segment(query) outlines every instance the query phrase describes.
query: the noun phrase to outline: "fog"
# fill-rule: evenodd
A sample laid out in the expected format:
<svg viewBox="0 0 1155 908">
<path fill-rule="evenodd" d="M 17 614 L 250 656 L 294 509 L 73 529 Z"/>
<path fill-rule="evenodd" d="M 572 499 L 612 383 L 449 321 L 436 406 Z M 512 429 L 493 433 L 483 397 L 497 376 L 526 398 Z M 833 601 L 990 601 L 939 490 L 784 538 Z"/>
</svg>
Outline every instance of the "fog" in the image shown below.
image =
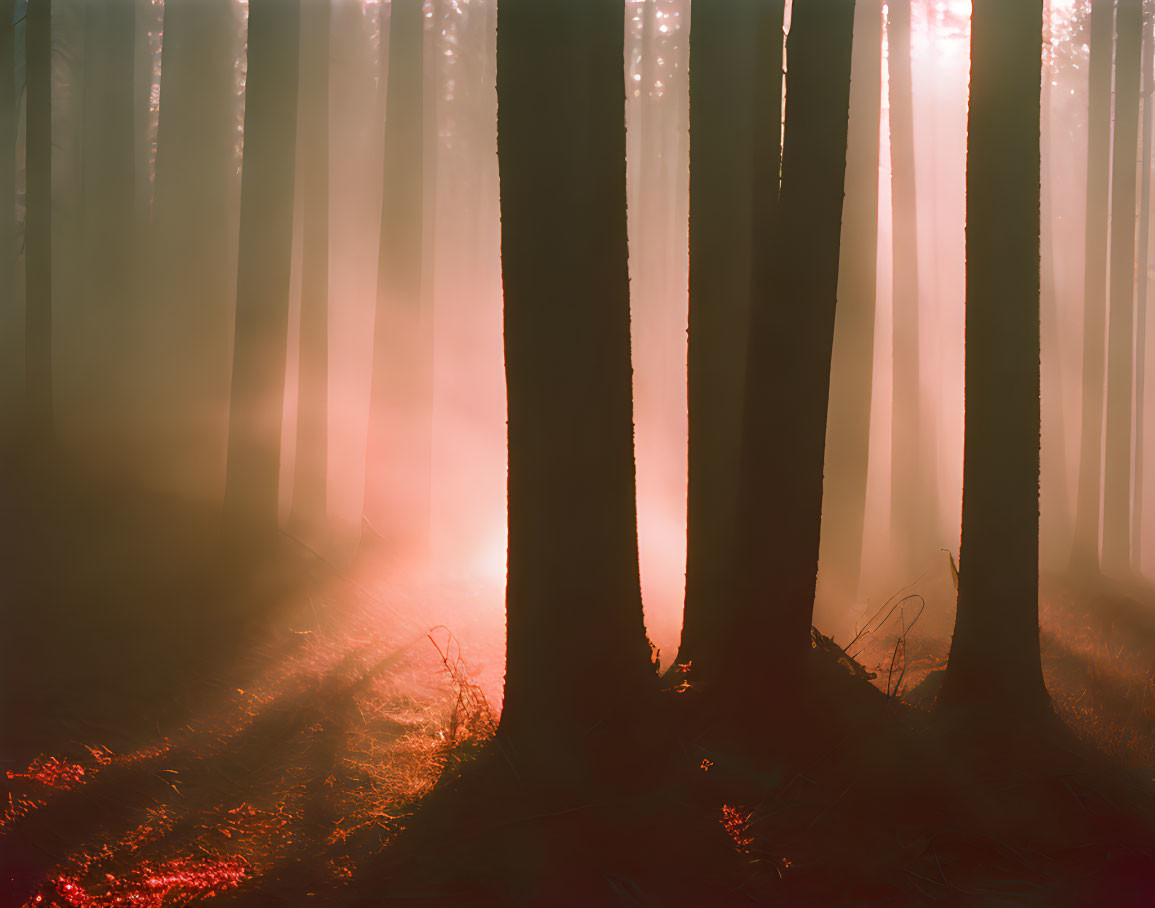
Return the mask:
<svg viewBox="0 0 1155 908">
<path fill-rule="evenodd" d="M 369 454 L 374 331 L 379 305 L 383 183 L 393 17 L 388 2 L 334 0 L 327 63 L 328 243 L 325 508 L 323 521 L 291 526 L 302 380 L 302 323 L 310 121 L 298 116 L 292 268 L 283 393 L 260 406 L 280 415 L 279 508 L 283 532 L 335 564 L 348 565 L 373 537 L 390 540 L 368 573 L 455 577 L 487 590 L 476 606 L 486 622 L 501 623 L 505 554 L 505 416 L 495 89 L 495 15 L 492 0 L 426 0 L 420 82 L 397 89 L 420 113 L 420 295 L 394 333 L 428 379 L 421 410 L 385 408 L 395 435 L 428 435 L 382 463 Z M 85 472 L 211 506 L 224 495 L 246 101 L 246 3 L 233 1 L 140 4 L 122 29 L 81 0 L 56 0 L 52 6 L 52 372 L 55 436 Z M 881 72 L 877 265 L 867 482 L 859 580 L 848 587 L 824 538 L 815 622 L 841 642 L 899 590 L 925 597 L 928 629 L 949 636 L 953 614 L 952 561 L 958 558 L 962 468 L 965 181 L 969 6 L 964 0 L 920 0 L 911 5 L 910 58 L 914 173 L 894 171 L 914 191 L 917 336 L 914 382 L 896 382 L 895 338 L 895 263 L 911 265 L 910 246 L 895 249 L 892 121 L 894 45 L 887 28 Z M 674 656 L 680 631 L 686 543 L 687 341 L 690 6 L 688 0 L 627 0 L 624 6 L 628 191 L 639 547 L 647 626 L 666 663 Z M 1074 532 L 1082 398 L 1089 7 L 1082 0 L 1054 0 L 1048 5 L 1043 124 L 1043 297 L 1042 564 L 1048 572 L 1067 569 Z M 0 314 L 0 410 L 9 436 L 19 432 L 25 407 L 26 344 L 23 269 Z M 22 92 L 16 156 L 17 229 L 25 224 L 26 134 Z M 1148 577 L 1155 568 L 1155 540 L 1146 532 L 1133 562 Z M 1150 494 L 1132 498 L 1137 529 L 1155 520 Z M 893 422 L 899 399 L 913 401 L 913 436 Z M 897 452 L 916 468 L 900 488 L 893 483 Z M 1133 424 L 1151 445 L 1152 421 L 1136 410 Z M 15 57 L 17 85 L 24 85 L 24 52 Z M 826 500 L 826 520 L 838 520 L 838 504 Z"/>
</svg>

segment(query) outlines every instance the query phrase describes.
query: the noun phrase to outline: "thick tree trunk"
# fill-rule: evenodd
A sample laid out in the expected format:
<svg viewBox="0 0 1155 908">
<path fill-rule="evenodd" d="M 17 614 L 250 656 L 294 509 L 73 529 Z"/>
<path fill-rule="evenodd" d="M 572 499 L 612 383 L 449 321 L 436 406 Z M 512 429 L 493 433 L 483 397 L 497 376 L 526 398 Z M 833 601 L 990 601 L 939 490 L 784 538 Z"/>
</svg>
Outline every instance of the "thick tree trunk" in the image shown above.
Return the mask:
<svg viewBox="0 0 1155 908">
<path fill-rule="evenodd" d="M 83 316 L 90 341 L 84 345 L 84 361 L 75 363 L 89 388 L 101 391 L 86 400 L 85 421 L 94 420 L 100 438 L 124 432 L 133 379 L 128 369 L 136 336 L 135 306 L 136 226 L 136 110 L 135 58 L 136 14 L 133 0 L 88 0 L 84 6 L 84 93 L 82 135 L 82 168 Z"/>
<path fill-rule="evenodd" d="M 968 127 L 966 252 L 967 258 L 964 473 L 958 609 L 950 657 L 939 700 L 943 708 L 992 720 L 1041 713 L 1049 703 L 1040 666 L 1038 615 L 1038 499 L 1040 418 L 1039 317 L 1040 88 L 1043 0 L 975 0 L 972 22 L 970 96 Z"/>
<path fill-rule="evenodd" d="M 686 665 L 716 645 L 728 605 L 727 586 L 732 566 L 750 286 L 754 100 L 751 95 L 756 76 L 756 25 L 759 15 L 772 17 L 782 1 L 760 4 L 754 0 L 697 0 L 692 3 L 689 64 L 689 105 L 690 109 L 687 556 L 684 616 L 678 662 Z"/>
<path fill-rule="evenodd" d="M 298 0 L 250 0 L 241 206 L 233 369 L 230 409 L 225 508 L 234 525 L 259 542 L 271 538 L 277 530 L 279 468 L 288 321 L 294 189 L 300 12 Z"/>
<path fill-rule="evenodd" d="M 1155 37 L 1152 33 L 1155 15 L 1153 10 L 1145 16 L 1143 34 L 1143 113 L 1141 143 L 1141 178 L 1139 228 L 1136 269 L 1138 282 L 1136 303 L 1135 380 L 1135 425 L 1133 497 L 1132 510 L 1132 569 L 1139 574 L 1142 566 L 1142 525 L 1144 513 L 1144 491 L 1145 362 L 1147 351 L 1146 330 L 1146 316 L 1149 279 L 1150 213 L 1153 115 L 1152 107 L 1155 102 Z"/>
<path fill-rule="evenodd" d="M 31 0 L 28 7 L 26 30 L 27 54 L 27 135 L 25 257 L 26 279 L 26 438 L 34 448 L 50 443 L 54 433 L 52 342 L 52 10 L 52 0 Z"/>
<path fill-rule="evenodd" d="M 506 687 L 500 734 L 518 766 L 547 770 L 552 779 L 586 779 L 616 772 L 630 735 L 641 736 L 637 718 L 655 684 L 643 625 L 639 584 L 633 455 L 626 205 L 622 6 L 613 0 L 587 0 L 581 4 L 504 0 L 498 10 L 498 89 L 509 460 L 508 487 L 509 521 Z"/>
<path fill-rule="evenodd" d="M 1102 564 L 1104 572 L 1118 576 L 1129 572 L 1131 564 L 1130 546 L 1132 490 L 1131 481 L 1133 348 L 1136 182 L 1136 160 L 1138 136 L 1142 18 L 1142 0 L 1120 0 L 1117 9 L 1116 65 L 1111 210 L 1110 306 L 1109 312 L 1106 443 L 1105 447 Z"/>
<path fill-rule="evenodd" d="M 911 46 L 911 0 L 897 0 L 888 5 L 890 136 L 892 171 L 893 281 L 893 314 L 891 500 L 891 547 L 900 583 L 910 582 L 924 567 L 924 561 L 933 542 L 927 514 L 931 485 L 927 480 L 927 454 L 921 417 L 919 253 Z"/>
<path fill-rule="evenodd" d="M 153 292 L 144 311 L 149 323 L 148 343 L 156 358 L 148 370 L 155 396 L 146 408 L 152 418 L 161 480 L 194 494 L 219 496 L 223 487 L 227 439 L 231 339 L 236 281 L 239 193 L 234 62 L 241 45 L 232 0 L 166 0 L 164 14 L 155 189 L 153 209 Z"/>
<path fill-rule="evenodd" d="M 854 6 L 852 0 L 814 0 L 794 7 L 787 46 L 785 134 L 776 215 L 772 193 L 756 190 L 755 261 L 744 419 L 735 568 L 735 618 L 716 666 L 705 666 L 721 680 L 724 696 L 764 701 L 765 691 L 799 676 L 809 651 L 820 538 L 823 469 L 836 303 L 848 128 Z M 776 155 L 758 159 L 759 187 L 774 186 Z M 769 94 L 770 111 L 778 109 Z"/>
<path fill-rule="evenodd" d="M 423 0 L 397 0 L 390 10 L 384 157 L 384 174 L 364 510 L 369 525 L 391 553 L 424 552 L 428 535 L 430 481 L 429 420 L 431 397 L 427 324 L 431 316 L 426 310 L 425 217 L 424 32 Z"/>
<path fill-rule="evenodd" d="M 328 295 L 329 273 L 329 110 L 330 0 L 302 0 L 302 23 L 299 150 L 303 157 L 303 233 L 296 453 L 292 499 L 292 521 L 303 532 L 323 530 L 325 524 L 328 438 Z"/>
<path fill-rule="evenodd" d="M 857 597 L 860 581 L 869 454 L 877 275 L 882 44 L 882 0 L 856 0 L 843 221 L 826 448 L 821 557 L 825 581 L 832 603 L 840 610 Z"/>
<path fill-rule="evenodd" d="M 1085 233 L 1085 260 L 1081 438 L 1074 538 L 1070 566 L 1072 573 L 1084 577 L 1097 576 L 1100 569 L 1099 553 L 1104 399 L 1108 206 L 1110 179 L 1110 129 L 1114 0 L 1092 0 L 1088 100 L 1089 107 Z"/>
</svg>

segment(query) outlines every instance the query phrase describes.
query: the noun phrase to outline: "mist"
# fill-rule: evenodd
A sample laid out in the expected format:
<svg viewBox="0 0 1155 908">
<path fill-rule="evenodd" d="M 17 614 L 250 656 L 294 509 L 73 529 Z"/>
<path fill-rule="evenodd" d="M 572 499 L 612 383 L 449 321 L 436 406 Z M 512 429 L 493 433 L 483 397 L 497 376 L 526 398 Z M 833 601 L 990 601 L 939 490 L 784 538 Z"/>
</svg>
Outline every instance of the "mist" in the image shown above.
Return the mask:
<svg viewBox="0 0 1155 908">
<path fill-rule="evenodd" d="M 613 40 L 568 56 L 572 42 L 606 38 L 560 9 L 519 61 L 538 60 L 541 146 L 525 157 L 526 119 L 499 136 L 499 117 L 526 115 L 528 91 L 501 99 L 499 0 L 12 0 L 0 2 L 4 205 L 0 282 L 0 462 L 6 533 L 8 762 L 13 785 L 36 782 L 49 753 L 88 769 L 185 753 L 189 767 L 244 740 L 260 758 L 260 720 L 290 701 L 333 734 L 317 764 L 328 773 L 348 743 L 415 764 L 403 781 L 370 772 L 380 798 L 359 819 L 394 821 L 457 767 L 454 746 L 485 747 L 517 682 L 555 662 L 561 700 L 590 671 L 609 691 L 628 686 L 645 641 L 664 693 L 791 687 L 788 662 L 753 681 L 730 663 L 776 662 L 779 643 L 742 632 L 726 602 L 797 600 L 794 586 L 753 593 L 756 567 L 794 556 L 755 545 L 811 536 L 799 500 L 821 508 L 816 571 L 800 567 L 811 646 L 905 709 L 930 709 L 958 639 L 969 367 L 968 297 L 968 134 L 977 0 L 857 0 L 849 61 L 832 49 L 828 76 L 849 94 L 838 244 L 794 235 L 789 124 L 802 136 L 842 95 L 805 93 L 822 75 L 794 3 L 729 2 L 724 16 L 690 0 L 624 0 Z M 1084 741 L 1148 776 L 1155 759 L 1155 493 L 1143 470 L 1155 445 L 1154 329 L 1144 310 L 1155 272 L 1150 255 L 1153 2 L 1045 0 L 1040 94 L 1038 595 L 1024 621 L 1054 709 Z M 826 448 L 815 496 L 802 473 L 761 477 L 785 509 L 749 511 L 766 448 L 791 455 L 820 438 Z M 606 277 L 619 220 L 591 215 L 609 182 L 588 182 L 616 161 L 624 166 L 627 273 Z M 516 510 L 546 507 L 542 489 L 571 457 L 575 467 L 526 572 Z M 82 806 L 43 823 L 78 825 L 57 856 L 29 859 L 28 878 L 99 852 Z M 594 117 L 604 85 L 584 71 L 620 45 L 624 162 L 617 150 L 618 116 Z M 640 589 L 644 636 L 619 649 L 595 628 Z M 631 371 L 633 492 L 624 448 L 609 388 L 625 364 Z M 808 344 L 832 355 L 819 386 L 766 355 Z M 700 658 L 692 621 L 717 613 L 731 650 Z M 837 272 L 790 277 L 780 249 L 825 253 Z M 799 328 L 827 311 L 821 288 L 837 279 L 832 344 Z M 549 621 L 522 604 L 529 577 L 558 595 Z M 267 841 L 242 855 L 254 880 L 285 858 Z M 515 356 L 520 330 L 541 339 L 535 385 Z M 20 792 L 0 830 L 56 802 Z M 609 532 L 590 515 L 620 491 L 608 513 L 637 515 Z M 621 589 L 601 580 L 612 547 L 625 565 Z M 540 307 L 535 335 L 518 292 L 532 283 Z M 13 692 L 42 669 L 52 680 L 25 700 Z M 536 395 L 557 399 L 557 414 L 526 418 Z M 543 272 L 510 270 L 533 242 Z M 628 315 L 611 309 L 628 276 Z M 1008 388 L 1021 376 L 989 355 Z M 514 630 L 532 612 L 533 646 Z M 555 172 L 581 150 L 593 163 Z M 692 761 L 705 772 L 717 757 L 707 748 Z M 529 211 L 542 192 L 558 205 Z"/>
</svg>

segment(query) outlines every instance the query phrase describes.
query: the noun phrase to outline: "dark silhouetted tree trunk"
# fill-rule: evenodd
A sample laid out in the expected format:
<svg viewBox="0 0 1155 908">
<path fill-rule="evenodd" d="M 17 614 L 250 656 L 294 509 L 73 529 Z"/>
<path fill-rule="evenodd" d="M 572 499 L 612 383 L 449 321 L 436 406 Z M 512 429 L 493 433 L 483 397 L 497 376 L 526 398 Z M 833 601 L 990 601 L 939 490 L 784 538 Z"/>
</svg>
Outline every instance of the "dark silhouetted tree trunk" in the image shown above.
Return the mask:
<svg viewBox="0 0 1155 908">
<path fill-rule="evenodd" d="M 882 0 L 856 0 L 854 39 L 841 248 L 825 461 L 824 510 L 822 525 L 822 561 L 833 599 L 840 608 L 856 598 L 860 580 L 869 454 L 877 274 L 882 47 Z"/>
<path fill-rule="evenodd" d="M 968 126 L 966 255 L 967 259 L 964 472 L 958 610 L 949 660 L 939 701 L 943 708 L 992 720 L 1041 712 L 1049 703 L 1040 665 L 1038 614 L 1038 501 L 1040 417 L 1039 314 L 1040 95 L 1043 0 L 975 0 L 972 20 L 970 98 Z"/>
<path fill-rule="evenodd" d="M 318 530 L 324 527 L 326 507 L 328 412 L 329 151 L 329 72 L 330 0 L 302 0 L 302 26 L 299 147 L 303 158 L 303 235 L 296 455 L 292 501 L 293 523 L 304 530 Z"/>
<path fill-rule="evenodd" d="M 298 82 L 299 3 L 295 0 L 251 0 L 249 11 L 244 144 L 232 388 L 231 392 L 225 506 L 233 524 L 255 535 L 257 541 L 271 537 L 277 531 L 278 485 L 289 304 Z"/>
<path fill-rule="evenodd" d="M 685 664 L 716 644 L 727 602 L 726 590 L 732 563 L 750 289 L 751 196 L 754 104 L 751 94 L 756 78 L 756 24 L 759 15 L 772 20 L 783 3 L 779 0 L 761 5 L 753 0 L 697 0 L 692 3 L 689 60 L 689 99 L 690 115 L 687 562 L 683 628 L 677 662 Z M 775 72 L 770 66 L 757 79 L 781 80 L 781 67 Z M 771 118 L 778 106 L 761 112 Z"/>
<path fill-rule="evenodd" d="M 144 309 L 149 324 L 148 343 L 156 358 L 147 371 L 156 395 L 148 406 L 164 480 L 190 491 L 219 496 L 223 487 L 227 440 L 231 337 L 235 294 L 239 195 L 234 67 L 239 45 L 233 0 L 167 0 L 164 11 L 161 79 L 153 218 L 153 287 Z"/>
<path fill-rule="evenodd" d="M 928 546 L 932 544 L 927 514 L 930 489 L 921 416 L 918 237 L 918 222 L 911 52 L 911 0 L 897 0 L 888 5 L 890 140 L 892 168 L 893 278 L 893 314 L 891 498 L 891 546 L 901 582 L 909 582 L 922 569 Z"/>
<path fill-rule="evenodd" d="M 52 18 L 52 0 L 31 0 L 28 7 L 26 30 L 27 54 L 27 135 L 25 257 L 26 279 L 26 431 L 30 445 L 39 446 L 49 443 L 54 433 L 52 355 Z"/>
<path fill-rule="evenodd" d="M 503 0 L 498 9 L 498 95 L 509 461 L 508 488 L 509 518 L 506 686 L 500 733 L 518 766 L 547 768 L 551 778 L 587 779 L 609 773 L 629 745 L 621 737 L 641 734 L 636 718 L 655 685 L 643 624 L 639 584 L 633 452 L 627 240 L 622 7 L 616 0 L 589 0 L 580 4 Z"/>
<path fill-rule="evenodd" d="M 794 7 L 787 45 L 786 107 L 780 190 L 774 215 L 772 194 L 777 156 L 759 157 L 754 240 L 755 269 L 752 297 L 735 562 L 735 618 L 717 664 L 706 663 L 708 674 L 723 680 L 722 691 L 741 700 L 763 699 L 768 685 L 798 678 L 809 651 L 820 538 L 823 468 L 836 304 L 848 126 L 854 4 L 848 0 L 809 0 Z M 775 105 L 770 94 L 767 121 L 773 125 Z"/>
<path fill-rule="evenodd" d="M 1120 0 L 1117 9 L 1116 63 L 1111 212 L 1110 296 L 1109 309 L 1106 440 L 1104 465 L 1102 563 L 1103 571 L 1117 576 L 1130 571 L 1132 414 L 1136 177 L 1136 159 L 1138 135 L 1142 25 L 1142 0 Z"/>
<path fill-rule="evenodd" d="M 428 538 L 430 465 L 429 448 L 431 396 L 427 323 L 431 313 L 425 312 L 425 207 L 424 24 L 421 0 L 398 0 L 390 10 L 382 207 L 364 511 L 371 528 L 395 555 L 406 549 L 423 552 Z"/>
<path fill-rule="evenodd" d="M 1136 321 L 1134 481 L 1132 511 L 1132 567 L 1135 572 L 1141 571 L 1144 469 L 1145 382 L 1146 338 L 1146 316 L 1149 281 L 1150 209 L 1152 154 L 1153 103 L 1155 103 L 1155 37 L 1152 33 L 1152 27 L 1155 22 L 1155 10 L 1150 10 L 1144 17 L 1143 44 L 1143 104 L 1139 233 L 1137 248 L 1137 278 Z"/>
<path fill-rule="evenodd" d="M 1082 386 L 1083 390 L 1079 467 L 1074 540 L 1070 565 L 1073 573 L 1086 577 L 1099 574 L 1099 539 L 1100 527 L 1105 365 L 1104 352 L 1106 306 L 1108 205 L 1110 178 L 1110 139 L 1113 0 L 1092 0 L 1090 25 L 1089 100 L 1086 215 L 1085 220 L 1085 269 Z"/>
<path fill-rule="evenodd" d="M 11 301 L 15 292 L 15 273 L 18 256 L 16 220 L 15 177 L 15 157 L 19 115 L 15 77 L 15 0 L 0 0 L 0 298 Z"/>
</svg>

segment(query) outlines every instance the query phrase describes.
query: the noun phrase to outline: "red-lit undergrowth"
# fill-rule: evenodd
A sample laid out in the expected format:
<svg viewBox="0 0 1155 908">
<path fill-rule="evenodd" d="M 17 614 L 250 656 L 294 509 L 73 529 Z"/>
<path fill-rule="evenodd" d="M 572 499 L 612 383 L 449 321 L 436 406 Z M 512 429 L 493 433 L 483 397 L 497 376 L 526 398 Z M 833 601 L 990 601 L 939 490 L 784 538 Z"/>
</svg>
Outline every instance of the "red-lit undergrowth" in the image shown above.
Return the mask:
<svg viewBox="0 0 1155 908">
<path fill-rule="evenodd" d="M 403 827 L 415 801 L 427 793 L 464 744 L 489 738 L 497 724 L 487 698 L 467 669 L 458 642 L 445 627 L 426 633 L 385 633 L 371 598 L 343 611 L 341 620 L 319 620 L 274 634 L 253 658 L 253 676 L 242 687 L 210 682 L 209 706 L 185 725 L 122 755 L 96 743 L 73 754 L 38 757 L 27 768 L 8 772 L 5 810 L 0 833 L 34 856 L 65 854 L 31 879 L 22 905 L 62 908 L 166 908 L 256 887 L 297 892 L 344 884 Z"/>
<path fill-rule="evenodd" d="M 1130 765 L 1155 770 L 1155 606 L 1120 595 L 1086 595 L 1049 582 L 1041 590 L 1039 609 L 1041 653 L 1045 680 L 1058 713 L 1081 739 Z M 844 652 L 870 671 L 873 683 L 881 690 L 924 708 L 933 704 L 939 678 L 949 653 L 950 638 L 942 630 L 953 625 L 953 604 L 944 605 L 943 596 L 935 597 L 936 613 L 929 624 L 924 614 L 927 606 L 922 595 L 906 589 L 869 614 Z"/>
<path fill-rule="evenodd" d="M 748 825 L 750 817 L 750 813 L 732 805 L 724 804 L 721 809 L 721 825 L 731 840 L 736 851 L 741 854 L 747 853 L 755 840 L 748 833 Z"/>
<path fill-rule="evenodd" d="M 1064 590 L 1047 590 L 1040 603 L 1041 642 L 1045 677 L 1057 711 L 1076 734 L 1112 756 L 1132 766 L 1145 768 L 1155 780 L 1155 607 L 1123 597 L 1076 598 Z"/>
<path fill-rule="evenodd" d="M 130 906 L 134 908 L 161 908 L 166 905 L 186 903 L 191 900 L 208 898 L 235 888 L 247 877 L 247 866 L 240 859 L 208 860 L 182 860 L 178 859 L 155 865 L 145 861 L 121 878 L 108 873 L 99 893 L 87 888 L 74 876 L 60 875 L 47 883 L 44 891 L 33 897 L 29 904 L 36 906 L 66 905 L 70 908 L 103 908 L 107 906 Z"/>
</svg>

